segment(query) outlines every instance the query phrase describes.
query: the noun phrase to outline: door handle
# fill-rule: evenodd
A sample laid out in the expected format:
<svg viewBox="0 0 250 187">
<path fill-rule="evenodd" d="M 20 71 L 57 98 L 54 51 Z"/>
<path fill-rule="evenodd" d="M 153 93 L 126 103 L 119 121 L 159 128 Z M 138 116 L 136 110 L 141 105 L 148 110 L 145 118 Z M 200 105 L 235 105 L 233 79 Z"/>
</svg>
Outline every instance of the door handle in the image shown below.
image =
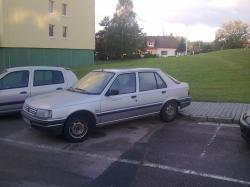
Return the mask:
<svg viewBox="0 0 250 187">
<path fill-rule="evenodd" d="M 25 91 L 21 92 L 19 93 L 21 94 L 27 94 L 27 92 Z"/>
<path fill-rule="evenodd" d="M 58 88 L 55 90 L 63 90 L 63 88 Z"/>
<path fill-rule="evenodd" d="M 162 91 L 162 94 L 166 94 L 166 91 Z"/>
<path fill-rule="evenodd" d="M 133 99 L 137 98 L 137 96 L 131 96 L 132 100 Z"/>
</svg>

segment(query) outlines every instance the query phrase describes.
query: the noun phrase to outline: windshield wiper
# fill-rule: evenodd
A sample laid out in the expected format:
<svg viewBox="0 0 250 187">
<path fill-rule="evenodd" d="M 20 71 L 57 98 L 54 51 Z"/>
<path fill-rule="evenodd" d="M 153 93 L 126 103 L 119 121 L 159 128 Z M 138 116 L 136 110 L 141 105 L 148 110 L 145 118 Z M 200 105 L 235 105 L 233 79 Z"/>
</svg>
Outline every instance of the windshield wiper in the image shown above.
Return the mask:
<svg viewBox="0 0 250 187">
<path fill-rule="evenodd" d="M 83 89 L 77 88 L 72 88 L 73 90 L 74 91 L 86 94 L 91 94 L 91 93 Z"/>
</svg>

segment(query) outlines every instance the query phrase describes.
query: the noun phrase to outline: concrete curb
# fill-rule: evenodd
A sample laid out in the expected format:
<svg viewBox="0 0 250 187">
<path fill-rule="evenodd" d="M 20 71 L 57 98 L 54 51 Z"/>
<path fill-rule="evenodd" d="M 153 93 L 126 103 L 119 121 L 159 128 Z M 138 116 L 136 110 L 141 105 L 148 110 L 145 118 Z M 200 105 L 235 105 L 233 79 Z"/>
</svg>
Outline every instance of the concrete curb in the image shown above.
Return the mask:
<svg viewBox="0 0 250 187">
<path fill-rule="evenodd" d="M 182 112 L 180 112 L 180 115 L 186 118 L 197 121 L 198 122 L 213 122 L 217 123 L 230 124 L 239 124 L 239 120 L 236 120 L 232 118 L 227 118 L 217 117 L 201 116 L 196 116 L 192 115 Z"/>
</svg>

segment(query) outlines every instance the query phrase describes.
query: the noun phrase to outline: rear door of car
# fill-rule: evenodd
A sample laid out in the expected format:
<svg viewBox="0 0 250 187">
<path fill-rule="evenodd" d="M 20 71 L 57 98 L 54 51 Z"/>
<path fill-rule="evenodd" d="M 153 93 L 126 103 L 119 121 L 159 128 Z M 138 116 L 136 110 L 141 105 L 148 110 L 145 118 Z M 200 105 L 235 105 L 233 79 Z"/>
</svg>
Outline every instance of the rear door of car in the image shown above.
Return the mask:
<svg viewBox="0 0 250 187">
<path fill-rule="evenodd" d="M 24 102 L 26 98 L 30 96 L 30 71 L 28 70 L 22 70 L 18 71 L 14 71 L 10 72 L 3 76 L 0 80 L 0 113 L 5 112 L 9 112 L 21 110 Z"/>
<path fill-rule="evenodd" d="M 136 115 L 137 97 L 136 84 L 136 73 L 125 73 L 117 76 L 110 87 L 108 92 L 114 92 L 118 91 L 117 95 L 104 96 L 102 100 L 101 101 L 101 113 L 96 115 L 101 118 L 101 123 L 104 123 L 117 121 L 125 119 L 130 118 Z"/>
<path fill-rule="evenodd" d="M 67 83 L 65 79 L 65 77 L 63 71 L 59 70 L 41 69 L 37 69 L 39 70 L 34 70 L 32 80 L 31 91 L 31 95 L 33 96 L 41 94 L 65 89 L 67 87 Z"/>
<path fill-rule="evenodd" d="M 140 107 L 137 111 L 140 115 L 144 115 L 154 113 L 158 113 L 161 109 L 163 102 L 166 100 L 167 96 L 167 85 L 157 72 L 140 72 L 138 73 L 139 83 L 138 104 L 139 108 Z"/>
</svg>

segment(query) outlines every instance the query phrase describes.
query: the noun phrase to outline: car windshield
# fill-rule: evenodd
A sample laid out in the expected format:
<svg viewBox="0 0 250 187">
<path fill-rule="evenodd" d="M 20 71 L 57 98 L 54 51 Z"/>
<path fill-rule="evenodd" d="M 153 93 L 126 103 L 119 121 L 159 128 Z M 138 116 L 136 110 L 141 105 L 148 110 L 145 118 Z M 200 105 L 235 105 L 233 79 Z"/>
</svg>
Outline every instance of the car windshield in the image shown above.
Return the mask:
<svg viewBox="0 0 250 187">
<path fill-rule="evenodd" d="M 70 89 L 71 91 L 80 92 L 86 94 L 92 94 L 97 95 L 101 94 L 104 89 L 110 80 L 111 80 L 114 75 L 114 73 L 108 72 L 98 71 L 94 71 L 89 73 L 81 79 Z"/>
</svg>

